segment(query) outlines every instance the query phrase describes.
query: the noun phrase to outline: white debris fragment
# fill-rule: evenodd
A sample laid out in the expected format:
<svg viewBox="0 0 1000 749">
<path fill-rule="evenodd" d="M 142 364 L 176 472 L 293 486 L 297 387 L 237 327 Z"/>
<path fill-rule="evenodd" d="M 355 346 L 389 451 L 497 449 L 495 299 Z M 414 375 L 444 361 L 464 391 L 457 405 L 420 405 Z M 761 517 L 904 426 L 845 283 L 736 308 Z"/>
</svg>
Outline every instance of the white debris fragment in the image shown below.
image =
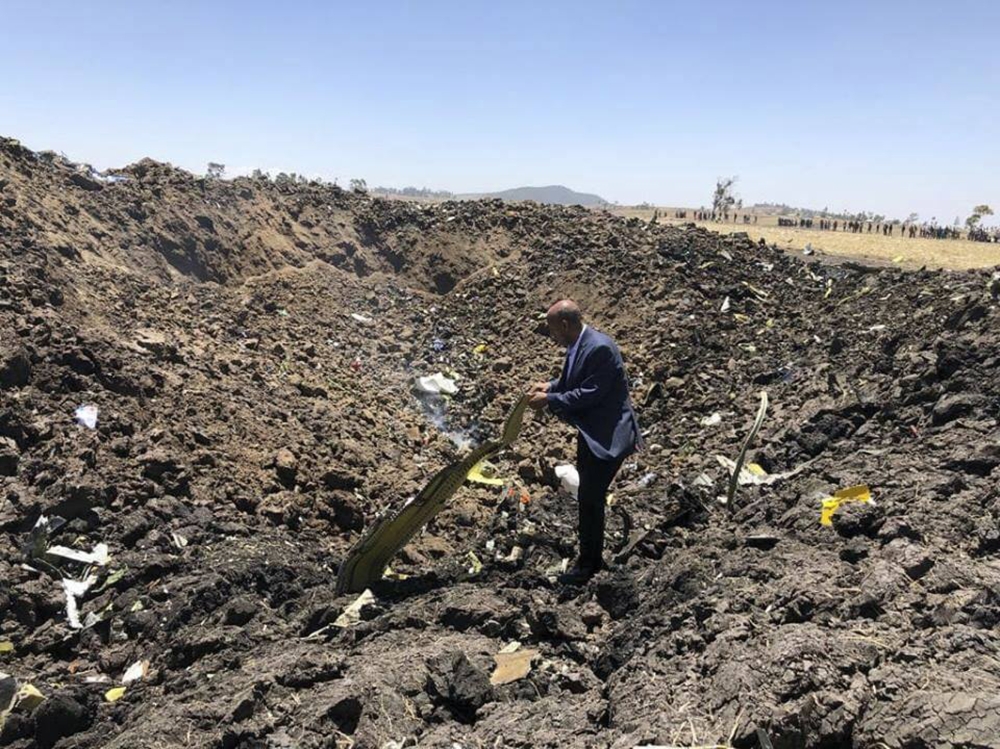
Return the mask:
<svg viewBox="0 0 1000 749">
<path fill-rule="evenodd" d="M 692 481 L 692 485 L 698 487 L 710 487 L 714 485 L 713 481 L 706 473 L 702 472 Z"/>
<path fill-rule="evenodd" d="M 365 325 L 369 325 L 373 322 L 373 318 L 357 313 L 351 313 L 351 318 L 357 322 Z"/>
<path fill-rule="evenodd" d="M 97 406 L 87 404 L 79 406 L 75 412 L 75 419 L 77 423 L 90 429 L 95 429 L 97 424 L 99 410 Z"/>
<path fill-rule="evenodd" d="M 25 547 L 28 554 L 31 559 L 43 556 L 47 549 L 50 536 L 57 530 L 65 524 L 65 520 L 59 516 L 48 517 L 43 514 L 40 516 L 30 532 L 29 540 Z"/>
<path fill-rule="evenodd" d="M 70 627 L 77 629 L 82 629 L 84 625 L 79 618 L 79 611 L 77 598 L 83 597 L 96 580 L 95 576 L 89 576 L 81 581 L 77 581 L 69 579 L 64 579 L 61 581 L 66 599 L 66 607 L 67 617 Z"/>
<path fill-rule="evenodd" d="M 121 683 L 127 685 L 133 682 L 143 679 L 147 675 L 149 667 L 149 661 L 145 660 L 139 660 L 134 663 L 127 669 L 122 678 Z"/>
<path fill-rule="evenodd" d="M 556 477 L 560 480 L 563 491 L 575 498 L 577 498 L 580 481 L 579 474 L 575 466 L 571 465 L 557 465 L 554 469 Z"/>
<path fill-rule="evenodd" d="M 376 601 L 374 595 L 370 589 L 365 589 L 353 603 L 349 605 L 333 623 L 335 627 L 346 628 L 354 625 L 361 621 L 361 610 L 364 606 L 373 604 Z"/>
<path fill-rule="evenodd" d="M 642 476 L 635 484 L 640 488 L 645 488 L 649 486 L 658 478 L 658 474 L 655 472 L 648 472 Z"/>
<path fill-rule="evenodd" d="M 2 726 L 8 712 L 13 708 L 18 690 L 18 682 L 16 678 L 3 672 L 0 672 L 0 726 Z"/>
<path fill-rule="evenodd" d="M 756 473 L 745 465 L 741 468 L 738 479 L 739 485 L 770 485 L 782 480 L 793 477 L 802 471 L 810 463 L 804 463 L 799 466 L 789 471 L 778 473 Z M 716 455 L 717 462 L 727 469 L 731 474 L 736 465 L 735 461 L 723 455 Z"/>
<path fill-rule="evenodd" d="M 714 426 L 720 424 L 722 420 L 721 413 L 716 412 L 709 416 L 703 417 L 700 421 L 701 426 L 709 427 Z"/>
<path fill-rule="evenodd" d="M 721 306 L 720 311 L 721 313 L 725 313 L 729 311 L 731 306 L 730 300 L 729 296 L 726 296 Z"/>
<path fill-rule="evenodd" d="M 106 566 L 109 560 L 109 552 L 107 544 L 103 543 L 99 543 L 94 548 L 92 552 L 86 552 L 58 545 L 47 547 L 45 554 L 55 556 L 84 564 L 92 564 L 100 566 Z"/>
<path fill-rule="evenodd" d="M 771 484 L 780 477 L 777 475 L 758 475 L 745 466 L 740 469 L 738 481 L 739 485 Z M 731 473 L 736 468 L 736 462 L 728 457 L 720 455 L 716 455 L 717 461 Z"/>
<path fill-rule="evenodd" d="M 458 388 L 455 381 L 444 376 L 440 371 L 432 375 L 417 378 L 417 389 L 421 392 L 433 394 L 445 394 L 452 395 L 458 392 Z"/>
</svg>

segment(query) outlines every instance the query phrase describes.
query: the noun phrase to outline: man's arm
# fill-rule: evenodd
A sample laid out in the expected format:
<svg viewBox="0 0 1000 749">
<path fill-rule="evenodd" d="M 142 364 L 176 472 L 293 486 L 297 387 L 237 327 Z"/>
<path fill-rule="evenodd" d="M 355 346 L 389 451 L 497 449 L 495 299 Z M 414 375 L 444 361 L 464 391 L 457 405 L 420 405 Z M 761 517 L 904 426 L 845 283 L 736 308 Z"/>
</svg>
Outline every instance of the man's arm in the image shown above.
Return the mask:
<svg viewBox="0 0 1000 749">
<path fill-rule="evenodd" d="M 604 346 L 592 351 L 588 357 L 587 368 L 590 372 L 578 387 L 562 392 L 548 392 L 546 396 L 549 408 L 555 415 L 566 414 L 586 409 L 600 402 L 609 392 L 615 379 L 616 369 L 613 353 L 610 347 Z"/>
</svg>

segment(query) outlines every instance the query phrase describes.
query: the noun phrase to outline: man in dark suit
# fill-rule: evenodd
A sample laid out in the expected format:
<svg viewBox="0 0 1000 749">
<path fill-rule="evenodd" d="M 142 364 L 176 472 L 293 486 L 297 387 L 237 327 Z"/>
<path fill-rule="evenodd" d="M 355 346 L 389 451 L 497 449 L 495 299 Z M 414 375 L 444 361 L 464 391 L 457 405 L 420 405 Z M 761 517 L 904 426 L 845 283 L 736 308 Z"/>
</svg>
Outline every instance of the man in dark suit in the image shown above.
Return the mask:
<svg viewBox="0 0 1000 749">
<path fill-rule="evenodd" d="M 603 567 L 603 552 L 606 496 L 610 484 L 626 457 L 636 450 L 641 441 L 637 419 L 629 399 L 627 376 L 619 349 L 611 338 L 583 323 L 580 307 L 572 300 L 562 300 L 553 305 L 547 313 L 548 331 L 554 342 L 568 348 L 561 376 L 554 381 L 532 385 L 529 405 L 536 410 L 549 409 L 556 417 L 578 429 L 577 465 L 580 481 L 578 493 L 579 511 L 579 558 L 576 566 L 562 579 L 572 583 L 585 582 Z"/>
</svg>

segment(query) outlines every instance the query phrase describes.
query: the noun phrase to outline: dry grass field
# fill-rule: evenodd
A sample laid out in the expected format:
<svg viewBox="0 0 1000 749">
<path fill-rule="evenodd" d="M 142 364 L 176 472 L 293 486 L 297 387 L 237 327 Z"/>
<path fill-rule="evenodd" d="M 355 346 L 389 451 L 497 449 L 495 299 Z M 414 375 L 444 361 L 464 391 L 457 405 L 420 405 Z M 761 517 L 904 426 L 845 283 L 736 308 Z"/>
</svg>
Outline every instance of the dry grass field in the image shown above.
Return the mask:
<svg viewBox="0 0 1000 749">
<path fill-rule="evenodd" d="M 701 226 L 724 233 L 745 232 L 756 241 L 763 236 L 766 242 L 776 244 L 783 249 L 802 250 L 809 243 L 816 252 L 884 263 L 895 263 L 907 268 L 918 268 L 924 266 L 931 268 L 966 269 L 1000 265 L 1000 244 L 975 242 L 964 240 L 937 240 L 863 233 L 859 234 L 777 226 L 777 217 L 772 215 L 760 215 L 757 224 L 694 222 Z M 648 220 L 652 217 L 654 209 L 620 207 L 612 210 L 616 215 L 633 216 Z M 673 219 L 675 208 L 659 208 L 661 222 L 686 223 L 691 220 Z"/>
</svg>

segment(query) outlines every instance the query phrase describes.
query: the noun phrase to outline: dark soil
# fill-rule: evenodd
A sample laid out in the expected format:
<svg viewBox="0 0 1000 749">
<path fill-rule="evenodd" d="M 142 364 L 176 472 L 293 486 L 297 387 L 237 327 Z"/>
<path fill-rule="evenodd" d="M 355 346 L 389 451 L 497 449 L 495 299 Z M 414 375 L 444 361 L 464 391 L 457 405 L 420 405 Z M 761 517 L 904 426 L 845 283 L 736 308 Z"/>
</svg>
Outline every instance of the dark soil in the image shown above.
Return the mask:
<svg viewBox="0 0 1000 749">
<path fill-rule="evenodd" d="M 631 747 L 644 744 L 757 746 L 760 728 L 777 749 L 851 747 L 1000 747 L 1000 573 L 997 282 L 989 272 L 947 273 L 821 264 L 697 228 L 650 225 L 589 210 L 485 201 L 429 205 L 381 200 L 323 185 L 208 180 L 147 160 L 120 171 L 127 181 L 103 183 L 61 159 L 0 139 L 0 638 L 15 648 L 0 655 L 0 670 L 35 685 L 46 698 L 35 710 L 14 709 L 0 734 L 0 745 L 67 749 L 165 747 Z M 631 517 L 630 537 L 614 512 L 608 534 L 614 566 L 583 588 L 559 585 L 552 571 L 573 553 L 576 506 L 559 492 L 553 469 L 574 456 L 574 433 L 548 417 L 533 417 L 498 467 L 531 496 L 527 505 L 497 488 L 470 483 L 399 557 L 355 627 L 330 626 L 354 598 L 333 592 L 338 562 L 379 512 L 403 502 L 460 452 L 455 441 L 492 437 L 527 382 L 551 377 L 562 361 L 539 318 L 552 299 L 576 297 L 592 323 L 620 341 L 648 448 L 627 462 L 614 486 L 615 504 Z M 67 520 L 51 542 L 86 550 L 105 541 L 112 556 L 79 606 L 90 627 L 71 629 L 59 577 L 82 578 L 82 565 L 53 558 L 54 568 L 31 560 L 24 547 L 41 514 Z M 718 502 L 728 478 L 715 456 L 736 457 L 764 388 L 772 405 L 749 457 L 770 473 L 799 472 L 774 484 L 741 486 L 733 513 Z M 414 378 L 453 370 L 460 389 L 435 425 L 412 393 Z M 492 686 L 493 655 L 513 640 L 541 653 L 527 678 Z M 820 499 L 852 484 L 869 484 L 875 503 L 843 505 L 829 528 L 820 524 Z M 113 703 L 103 696 L 136 660 L 149 660 L 149 673 Z M 96 430 L 74 423 L 74 410 L 87 403 L 100 408 Z"/>
</svg>

